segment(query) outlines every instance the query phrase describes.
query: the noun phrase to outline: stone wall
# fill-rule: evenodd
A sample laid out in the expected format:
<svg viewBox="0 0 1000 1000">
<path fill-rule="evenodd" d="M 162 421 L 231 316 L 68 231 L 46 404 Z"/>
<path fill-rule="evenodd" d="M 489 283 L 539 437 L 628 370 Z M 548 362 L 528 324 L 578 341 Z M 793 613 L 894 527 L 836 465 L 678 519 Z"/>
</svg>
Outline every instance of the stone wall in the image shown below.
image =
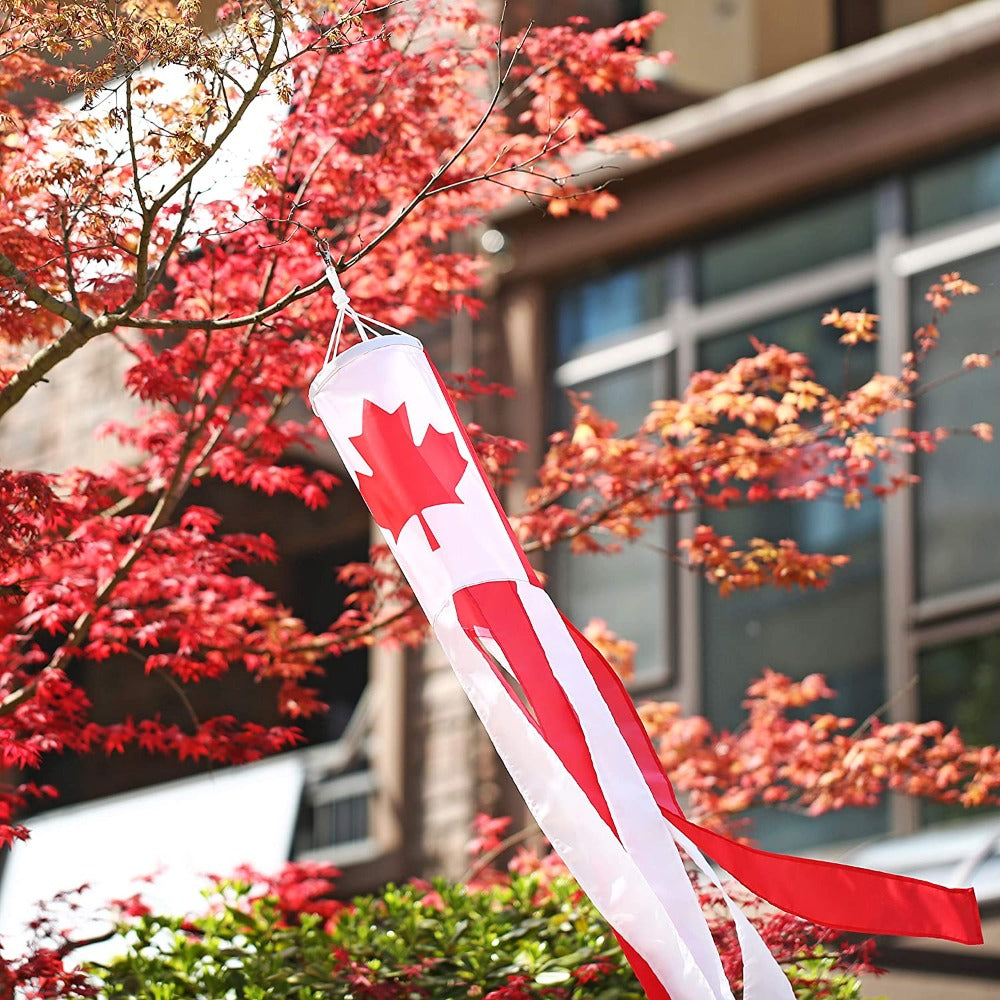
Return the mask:
<svg viewBox="0 0 1000 1000">
<path fill-rule="evenodd" d="M 57 472 L 72 467 L 100 468 L 113 460 L 123 461 L 128 453 L 109 438 L 98 438 L 96 430 L 108 420 L 126 420 L 135 416 L 139 405 L 123 391 L 123 376 L 131 357 L 118 341 L 109 335 L 93 340 L 56 367 L 47 380 L 30 389 L 26 395 L 0 422 L 0 467 Z"/>
</svg>

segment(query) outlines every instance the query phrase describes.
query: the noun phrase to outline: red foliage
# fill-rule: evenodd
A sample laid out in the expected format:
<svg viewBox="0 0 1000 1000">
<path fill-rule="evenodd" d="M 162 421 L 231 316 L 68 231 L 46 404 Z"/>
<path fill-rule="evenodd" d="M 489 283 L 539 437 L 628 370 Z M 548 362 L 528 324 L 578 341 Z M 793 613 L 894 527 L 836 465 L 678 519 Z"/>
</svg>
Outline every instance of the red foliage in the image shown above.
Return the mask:
<svg viewBox="0 0 1000 1000">
<path fill-rule="evenodd" d="M 916 349 L 904 355 L 898 377 L 877 373 L 856 389 L 838 392 L 817 382 L 806 356 L 752 339 L 754 353 L 723 370 L 695 372 L 682 398 L 657 401 L 641 427 L 626 435 L 579 396 L 573 396 L 575 411 L 572 429 L 555 434 L 524 512 L 515 521 L 526 548 L 547 548 L 568 538 L 575 552 L 618 550 L 622 541 L 640 536 L 649 520 L 690 510 L 700 512 L 771 501 L 804 502 L 835 497 L 850 509 L 867 499 L 882 499 L 917 481 L 901 467 L 901 458 L 916 451 L 932 451 L 949 432 L 901 427 L 885 434 L 875 426 L 885 415 L 911 410 L 920 392 L 920 364 L 937 341 L 928 334 L 956 296 L 975 293 L 975 286 L 952 273 L 932 288 L 933 322 L 915 333 Z M 823 587 L 845 556 L 801 552 L 793 539 L 749 539 L 744 546 L 702 524 L 680 546 L 679 562 L 702 573 L 722 593 L 765 585 Z M 876 338 L 877 315 L 832 311 L 823 321 L 846 332 L 841 338 L 848 346 Z M 962 370 L 989 366 L 988 355 L 971 355 Z M 977 424 L 968 431 L 983 440 L 991 439 L 991 427 Z"/>
<path fill-rule="evenodd" d="M 0 956 L 0 996 L 13 1000 L 15 996 L 22 1000 L 54 1000 L 65 997 L 91 997 L 97 995 L 97 989 L 80 970 L 66 967 L 64 954 L 54 948 L 40 948 L 9 963 Z"/>
<path fill-rule="evenodd" d="M 327 631 L 314 635 L 245 570 L 278 557 L 271 538 L 228 531 L 219 513 L 193 500 L 194 488 L 215 481 L 322 507 L 337 480 L 290 457 L 315 447 L 319 422 L 298 420 L 291 409 L 320 365 L 335 312 L 315 249 L 323 236 L 359 309 L 395 324 L 434 319 L 457 307 L 475 311 L 480 264 L 471 254 L 449 251 L 449 240 L 521 188 L 530 197 L 602 214 L 609 198 L 574 177 L 569 158 L 602 129 L 581 103 L 586 92 L 650 86 L 636 75 L 655 17 L 596 34 L 561 27 L 505 38 L 474 2 L 354 3 L 342 18 L 314 0 L 268 0 L 224 7 L 214 34 L 199 25 L 196 3 L 101 5 L 83 0 L 70 5 L 16 4 L 4 16 L 0 65 L 0 330 L 0 419 L 56 365 L 97 337 L 118 345 L 128 362 L 123 392 L 146 407 L 135 420 L 109 422 L 103 430 L 127 458 L 103 470 L 0 473 L 0 766 L 31 769 L 52 753 L 119 753 L 130 747 L 186 759 L 236 763 L 295 745 L 298 730 L 223 715 L 178 725 L 155 716 L 95 720 L 76 665 L 84 660 L 98 684 L 100 663 L 131 660 L 138 674 L 161 674 L 180 689 L 239 670 L 275 684 L 281 709 L 293 720 L 323 709 L 311 684 L 322 657 L 380 639 L 416 642 L 424 627 L 407 588 L 377 550 L 371 564 L 341 571 L 357 592 Z M 244 188 L 220 193 L 205 178 L 234 127 L 269 93 L 285 104 L 264 159 L 248 166 Z M 24 784 L 0 789 L 0 843 L 25 835 L 13 816 L 43 790 Z M 27 76 L 83 95 L 83 107 L 19 99 L 17 91 Z M 472 430 L 491 473 L 502 480 L 519 443 Z M 456 399 L 506 391 L 474 372 L 452 378 Z M 522 122 L 509 110 L 497 74 L 527 99 Z"/>
<path fill-rule="evenodd" d="M 489 854 L 500 848 L 505 834 L 511 823 L 511 817 L 492 817 L 484 813 L 478 813 L 473 821 L 473 828 L 474 836 L 466 845 L 467 852 L 473 856 Z"/>
<path fill-rule="evenodd" d="M 938 722 L 881 723 L 876 717 L 862 721 L 819 712 L 806 719 L 789 714 L 834 695 L 820 675 L 811 675 L 797 682 L 768 670 L 763 678 L 748 689 L 746 722 L 733 732 L 718 731 L 704 717 L 684 716 L 674 703 L 650 703 L 640 707 L 640 714 L 657 748 L 659 757 L 676 788 L 688 794 L 689 815 L 700 823 L 731 834 L 741 826 L 739 815 L 758 805 L 778 805 L 814 816 L 849 806 L 873 806 L 888 789 L 919 797 L 973 807 L 1000 804 L 1000 750 L 996 747 L 969 747 L 958 732 Z"/>
<path fill-rule="evenodd" d="M 287 862 L 275 875 L 268 875 L 246 865 L 237 868 L 234 876 L 238 881 L 251 883 L 254 889 L 247 901 L 263 898 L 276 899 L 285 920 L 290 923 L 296 923 L 302 914 L 318 915 L 328 919 L 334 916 L 343 908 L 344 904 L 332 898 L 335 887 L 335 881 L 341 873 L 335 866 L 320 862 Z"/>
<path fill-rule="evenodd" d="M 530 988 L 532 984 L 532 977 L 525 975 L 509 975 L 507 979 L 507 984 L 499 989 L 493 990 L 486 994 L 483 1000 L 533 1000 L 533 993 Z"/>
</svg>

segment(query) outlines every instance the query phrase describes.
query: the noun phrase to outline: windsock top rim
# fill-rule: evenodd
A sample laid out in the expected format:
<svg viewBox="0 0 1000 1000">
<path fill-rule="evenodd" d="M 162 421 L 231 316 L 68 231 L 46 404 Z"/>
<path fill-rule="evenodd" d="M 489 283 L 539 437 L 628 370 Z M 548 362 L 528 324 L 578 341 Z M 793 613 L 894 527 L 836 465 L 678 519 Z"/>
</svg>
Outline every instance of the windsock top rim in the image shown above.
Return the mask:
<svg viewBox="0 0 1000 1000">
<path fill-rule="evenodd" d="M 341 352 L 322 367 L 313 379 L 308 392 L 309 401 L 312 405 L 316 396 L 335 374 L 360 357 L 380 348 L 405 346 L 423 350 L 423 344 L 416 338 L 407 334 L 387 334 L 373 337 L 360 342 Z"/>
</svg>

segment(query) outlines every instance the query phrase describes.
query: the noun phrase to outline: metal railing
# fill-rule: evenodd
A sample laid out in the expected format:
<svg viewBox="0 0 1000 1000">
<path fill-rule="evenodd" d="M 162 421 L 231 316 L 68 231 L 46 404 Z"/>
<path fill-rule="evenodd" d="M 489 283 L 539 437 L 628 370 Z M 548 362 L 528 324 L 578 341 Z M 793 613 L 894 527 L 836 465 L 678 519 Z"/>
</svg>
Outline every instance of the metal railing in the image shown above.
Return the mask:
<svg viewBox="0 0 1000 1000">
<path fill-rule="evenodd" d="M 373 715 L 373 698 L 369 686 L 363 694 L 343 734 L 336 742 L 301 750 L 305 764 L 305 780 L 292 855 L 298 860 L 322 860 L 342 867 L 372 860 L 378 855 L 378 846 L 372 826 L 372 808 L 377 789 L 376 774 L 369 761 L 368 747 Z"/>
</svg>

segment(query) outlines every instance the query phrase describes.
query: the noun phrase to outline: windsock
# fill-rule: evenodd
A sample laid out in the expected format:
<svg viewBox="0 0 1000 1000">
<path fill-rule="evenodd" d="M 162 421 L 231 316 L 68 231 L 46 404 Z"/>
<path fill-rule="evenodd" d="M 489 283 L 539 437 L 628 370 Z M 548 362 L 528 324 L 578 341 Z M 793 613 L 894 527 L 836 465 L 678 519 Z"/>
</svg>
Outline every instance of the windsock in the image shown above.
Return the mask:
<svg viewBox="0 0 1000 1000">
<path fill-rule="evenodd" d="M 701 828 L 686 819 L 626 689 L 606 660 L 554 606 L 525 557 L 436 370 L 415 338 L 399 332 L 367 339 L 330 358 L 313 381 L 309 397 L 427 617 L 458 678 L 543 833 L 614 930 L 647 995 L 655 1000 L 734 1000 L 680 850 L 721 890 L 734 921 L 742 954 L 745 1000 L 793 1000 L 790 983 L 745 914 L 727 895 L 708 857 L 746 888 L 781 909 L 817 923 L 859 933 L 937 937 L 969 943 L 982 942 L 977 904 L 971 889 L 949 889 L 920 880 L 831 863 L 764 852 Z M 341 291 L 340 303 L 367 337 L 367 331 Z"/>
</svg>

